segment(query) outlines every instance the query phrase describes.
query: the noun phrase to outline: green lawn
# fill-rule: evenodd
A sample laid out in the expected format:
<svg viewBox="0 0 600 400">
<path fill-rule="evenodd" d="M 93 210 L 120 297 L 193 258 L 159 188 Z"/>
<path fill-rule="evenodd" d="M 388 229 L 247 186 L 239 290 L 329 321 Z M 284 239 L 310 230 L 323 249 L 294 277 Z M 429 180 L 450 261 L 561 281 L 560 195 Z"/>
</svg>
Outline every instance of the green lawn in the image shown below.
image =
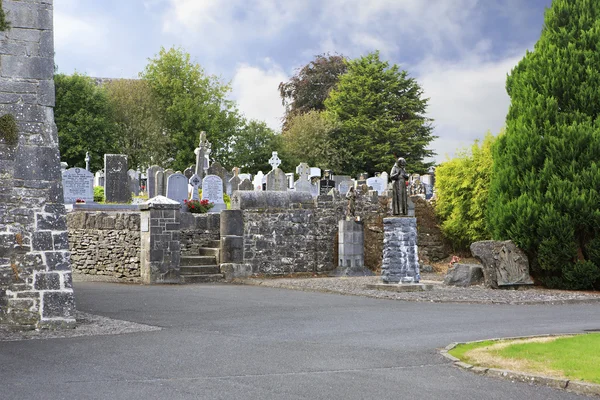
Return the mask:
<svg viewBox="0 0 600 400">
<path fill-rule="evenodd" d="M 544 343 L 524 343 L 508 344 L 505 348 L 490 349 L 489 354 L 496 358 L 515 361 L 523 361 L 525 366 L 543 365 L 545 369 L 562 373 L 567 379 L 580 380 L 600 384 L 600 334 L 587 334 L 560 338 Z M 450 351 L 451 355 L 469 363 L 473 363 L 469 356 L 469 351 L 491 346 L 499 342 L 486 341 L 461 345 Z M 481 365 L 493 368 L 496 365 Z M 534 370 L 524 372 L 538 372 L 534 367 Z"/>
</svg>

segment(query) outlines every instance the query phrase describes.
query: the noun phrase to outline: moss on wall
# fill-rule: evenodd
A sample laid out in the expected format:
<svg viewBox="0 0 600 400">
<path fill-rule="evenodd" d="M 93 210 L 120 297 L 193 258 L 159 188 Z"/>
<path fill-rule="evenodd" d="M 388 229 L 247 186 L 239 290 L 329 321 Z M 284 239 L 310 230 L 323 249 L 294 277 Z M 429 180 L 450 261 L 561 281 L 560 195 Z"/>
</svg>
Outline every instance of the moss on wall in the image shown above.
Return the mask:
<svg viewBox="0 0 600 400">
<path fill-rule="evenodd" d="M 0 118 L 0 139 L 4 140 L 5 144 L 12 146 L 18 144 L 18 127 L 14 116 L 10 114 L 6 114 Z"/>
<path fill-rule="evenodd" d="M 2 0 L 0 0 L 0 31 L 5 31 L 9 29 L 10 27 L 10 22 L 6 20 L 6 15 L 2 6 Z"/>
</svg>

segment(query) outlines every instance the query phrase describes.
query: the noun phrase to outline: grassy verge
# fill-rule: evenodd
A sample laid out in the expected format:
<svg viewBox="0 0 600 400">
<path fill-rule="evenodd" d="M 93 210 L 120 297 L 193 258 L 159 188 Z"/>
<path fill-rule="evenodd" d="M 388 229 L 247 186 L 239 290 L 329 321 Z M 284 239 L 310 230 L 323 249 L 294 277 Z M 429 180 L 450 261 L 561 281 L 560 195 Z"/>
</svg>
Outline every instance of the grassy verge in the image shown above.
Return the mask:
<svg viewBox="0 0 600 400">
<path fill-rule="evenodd" d="M 507 341 L 489 341 L 460 345 L 451 350 L 450 354 L 464 362 L 474 365 L 512 370 L 575 380 L 581 380 L 593 383 L 600 384 L 600 333 L 572 336 L 532 338 Z"/>
</svg>

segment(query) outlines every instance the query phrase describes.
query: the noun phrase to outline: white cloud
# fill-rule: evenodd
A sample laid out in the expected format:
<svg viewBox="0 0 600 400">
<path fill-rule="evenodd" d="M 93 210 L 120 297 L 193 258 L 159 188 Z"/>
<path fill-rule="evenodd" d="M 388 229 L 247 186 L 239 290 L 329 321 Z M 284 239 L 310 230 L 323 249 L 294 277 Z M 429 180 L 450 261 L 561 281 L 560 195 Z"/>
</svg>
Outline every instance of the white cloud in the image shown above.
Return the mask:
<svg viewBox="0 0 600 400">
<path fill-rule="evenodd" d="M 270 60 L 266 60 L 266 68 L 244 64 L 238 65 L 232 83 L 233 96 L 237 102 L 239 110 L 249 119 L 254 119 L 265 121 L 271 129 L 280 130 L 281 126 L 281 119 L 284 113 L 284 108 L 281 103 L 278 88 L 279 83 L 288 79 L 288 77 L 283 71 L 280 66 L 273 64 Z"/>
<path fill-rule="evenodd" d="M 65 12 L 60 8 L 54 11 L 54 28 L 55 44 L 57 51 L 66 52 L 76 49 L 80 52 L 88 52 L 93 53 L 99 50 L 107 47 L 108 37 L 108 31 L 103 24 L 101 19 L 87 17 Z"/>
</svg>

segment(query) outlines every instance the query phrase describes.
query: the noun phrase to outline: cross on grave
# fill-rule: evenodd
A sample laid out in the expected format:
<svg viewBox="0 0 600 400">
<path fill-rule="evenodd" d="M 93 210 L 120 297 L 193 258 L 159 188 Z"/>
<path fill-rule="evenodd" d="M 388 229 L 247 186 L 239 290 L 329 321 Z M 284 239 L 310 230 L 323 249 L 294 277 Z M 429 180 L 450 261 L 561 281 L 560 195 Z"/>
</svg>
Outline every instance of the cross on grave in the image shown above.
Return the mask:
<svg viewBox="0 0 600 400">
<path fill-rule="evenodd" d="M 202 181 L 198 175 L 194 174 L 189 180 L 189 185 L 193 186 L 192 187 L 192 191 L 191 200 L 200 200 L 198 192 L 198 189 Z"/>
<path fill-rule="evenodd" d="M 89 152 L 86 152 L 85 160 L 86 166 L 85 170 L 90 171 L 90 160 L 91 160 Z"/>
<path fill-rule="evenodd" d="M 196 156 L 196 160 L 195 173 L 200 176 L 202 176 L 206 165 L 206 159 L 211 151 L 211 144 L 207 141 L 206 136 L 206 132 L 202 131 L 200 134 L 199 147 L 194 150 Z"/>
<path fill-rule="evenodd" d="M 272 151 L 272 156 L 269 161 L 269 163 L 272 167 L 273 170 L 277 168 L 281 165 L 281 161 L 278 156 L 278 152 L 274 151 L 273 153 Z"/>
</svg>

